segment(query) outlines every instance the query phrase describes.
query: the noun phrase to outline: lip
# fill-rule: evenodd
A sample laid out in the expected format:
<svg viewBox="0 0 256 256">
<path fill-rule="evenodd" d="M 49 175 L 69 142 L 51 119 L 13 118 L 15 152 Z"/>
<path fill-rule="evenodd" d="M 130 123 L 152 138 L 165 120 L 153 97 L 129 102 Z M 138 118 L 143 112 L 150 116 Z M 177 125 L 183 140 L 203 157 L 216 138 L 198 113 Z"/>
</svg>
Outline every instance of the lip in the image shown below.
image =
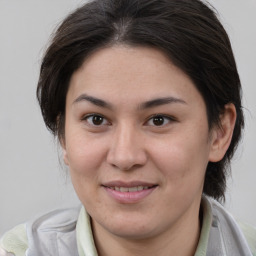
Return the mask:
<svg viewBox="0 0 256 256">
<path fill-rule="evenodd" d="M 109 196 L 113 199 L 119 203 L 124 204 L 132 204 L 137 203 L 141 201 L 150 195 L 158 186 L 159 185 L 151 183 L 139 181 L 124 182 L 122 181 L 112 181 L 110 182 L 104 183 L 102 186 Z M 124 192 L 118 191 L 112 188 L 115 187 L 125 187 L 123 188 L 139 187 L 137 186 L 148 187 L 147 189 L 139 190 L 140 191 Z"/>
<path fill-rule="evenodd" d="M 156 186 L 157 184 L 141 181 L 132 181 L 128 182 L 118 181 L 111 181 L 109 182 L 108 182 L 101 184 L 105 187 L 138 187 L 136 186 L 151 187 Z"/>
</svg>

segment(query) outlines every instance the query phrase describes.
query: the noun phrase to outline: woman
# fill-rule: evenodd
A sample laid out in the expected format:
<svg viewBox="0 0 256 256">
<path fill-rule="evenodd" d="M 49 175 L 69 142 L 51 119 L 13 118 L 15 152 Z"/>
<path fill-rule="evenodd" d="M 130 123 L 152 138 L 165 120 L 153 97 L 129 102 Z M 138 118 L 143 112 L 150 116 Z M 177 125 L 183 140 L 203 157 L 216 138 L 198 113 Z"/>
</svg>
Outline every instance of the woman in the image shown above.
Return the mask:
<svg viewBox="0 0 256 256">
<path fill-rule="evenodd" d="M 253 229 L 242 231 L 240 227 L 215 199 L 220 200 L 224 198 L 227 171 L 229 164 L 240 138 L 244 122 L 241 102 L 240 81 L 228 36 L 212 10 L 200 1 L 176 0 L 95 0 L 83 6 L 67 17 L 59 27 L 43 59 L 37 92 L 38 98 L 46 125 L 59 140 L 63 150 L 64 162 L 69 168 L 73 185 L 82 204 L 82 208 L 55 211 L 17 227 L 2 238 L 0 255 L 62 255 L 105 255 L 177 255 L 181 256 L 198 255 L 255 255 L 256 237 Z"/>
</svg>

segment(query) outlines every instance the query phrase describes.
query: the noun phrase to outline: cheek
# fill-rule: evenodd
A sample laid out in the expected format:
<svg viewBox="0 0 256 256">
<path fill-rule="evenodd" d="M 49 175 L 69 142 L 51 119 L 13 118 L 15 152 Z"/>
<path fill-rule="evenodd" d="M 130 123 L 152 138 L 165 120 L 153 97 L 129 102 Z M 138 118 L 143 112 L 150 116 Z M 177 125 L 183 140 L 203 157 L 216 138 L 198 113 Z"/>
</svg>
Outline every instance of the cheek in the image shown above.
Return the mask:
<svg viewBox="0 0 256 256">
<path fill-rule="evenodd" d="M 196 200 L 200 200 L 203 188 L 205 172 L 207 164 L 206 155 L 202 150 L 197 143 L 187 144 L 187 141 L 179 140 L 174 140 L 171 145 L 166 143 L 165 147 L 161 146 L 152 153 L 156 156 L 153 160 L 155 165 L 161 174 L 162 175 L 161 184 L 165 195 L 162 199 L 162 203 L 168 208 L 168 212 L 172 212 L 177 214 L 181 211 L 183 211 Z"/>
<path fill-rule="evenodd" d="M 204 179 L 204 176 L 208 161 L 209 148 L 206 137 L 201 136 L 176 136 L 171 139 L 166 139 L 162 144 L 154 143 L 155 147 L 152 149 L 151 154 L 154 163 L 162 173 L 165 178 L 166 178 L 166 182 L 171 182 L 172 187 L 184 188 L 186 186 L 190 187 L 189 184 L 193 183 L 197 185 L 201 184 Z"/>
<path fill-rule="evenodd" d="M 71 179 L 75 190 L 77 195 L 81 201 L 85 206 L 90 207 L 87 205 L 94 204 L 91 197 L 92 193 L 96 195 L 99 182 L 99 170 L 101 169 L 102 161 L 104 155 L 104 151 L 102 146 L 100 147 L 99 143 L 95 140 L 89 141 L 91 140 L 76 136 L 71 136 L 71 140 L 67 142 L 67 153 L 69 164 L 69 170 Z"/>
<path fill-rule="evenodd" d="M 96 139 L 91 139 L 82 135 L 80 137 L 77 133 L 75 136 L 69 136 L 70 139 L 67 139 L 66 144 L 66 152 L 68 160 L 68 164 L 70 169 L 70 172 L 74 175 L 88 177 L 97 175 L 97 171 L 102 163 L 102 160 L 105 156 L 106 151 L 104 147 L 104 143 Z"/>
</svg>

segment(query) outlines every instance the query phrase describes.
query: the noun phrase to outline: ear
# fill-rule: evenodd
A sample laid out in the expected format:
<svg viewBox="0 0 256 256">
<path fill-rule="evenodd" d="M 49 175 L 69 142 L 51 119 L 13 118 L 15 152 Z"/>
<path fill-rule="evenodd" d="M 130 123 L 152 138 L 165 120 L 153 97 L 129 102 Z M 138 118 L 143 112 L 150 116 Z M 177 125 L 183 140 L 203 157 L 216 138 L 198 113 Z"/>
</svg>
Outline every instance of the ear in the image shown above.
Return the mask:
<svg viewBox="0 0 256 256">
<path fill-rule="evenodd" d="M 62 150 L 62 153 L 64 162 L 67 166 L 69 165 L 68 154 L 67 155 L 66 145 L 65 138 L 62 137 L 60 138 L 59 139 Z"/>
<path fill-rule="evenodd" d="M 230 103 L 226 105 L 225 106 L 224 113 L 221 114 L 220 119 L 220 125 L 216 125 L 216 127 L 214 127 L 212 131 L 211 142 L 211 147 L 209 157 L 209 161 L 212 162 L 217 162 L 221 160 L 224 156 L 231 142 L 231 141 L 236 120 L 236 109 L 234 105 L 235 104 Z"/>
</svg>

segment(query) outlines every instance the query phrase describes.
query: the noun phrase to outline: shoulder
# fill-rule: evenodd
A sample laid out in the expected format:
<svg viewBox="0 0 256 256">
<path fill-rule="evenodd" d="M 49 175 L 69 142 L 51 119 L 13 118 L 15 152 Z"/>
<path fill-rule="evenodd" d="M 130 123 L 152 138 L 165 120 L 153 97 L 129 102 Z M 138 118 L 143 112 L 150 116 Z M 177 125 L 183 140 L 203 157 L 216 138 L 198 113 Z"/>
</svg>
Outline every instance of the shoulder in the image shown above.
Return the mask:
<svg viewBox="0 0 256 256">
<path fill-rule="evenodd" d="M 35 255 L 34 252 L 42 249 L 44 245 L 54 244 L 53 238 L 60 237 L 56 234 L 60 234 L 67 237 L 67 234 L 74 234 L 76 228 L 76 224 L 81 207 L 77 207 L 75 208 L 63 209 L 59 209 L 42 215 L 33 219 L 25 224 L 20 225 L 9 231 L 2 237 L 0 244 L 0 256 L 7 256 L 11 255 L 20 256 L 31 255 Z M 50 252 L 49 250 L 49 255 L 53 255 Z"/>
<path fill-rule="evenodd" d="M 16 256 L 24 256 L 26 251 L 28 247 L 28 241 L 26 231 L 26 226 L 27 225 L 24 224 L 17 226 L 5 234 L 2 238 L 0 244 L 0 255 L 3 256 L 15 255 Z"/>
<path fill-rule="evenodd" d="M 64 209 L 58 209 L 47 213 L 35 218 L 28 222 L 27 223 L 27 230 L 28 232 L 31 228 L 34 231 L 38 230 L 41 231 L 56 231 L 69 229 L 70 227 L 75 225 L 80 211 L 81 210 L 81 206 L 77 207 Z"/>
<path fill-rule="evenodd" d="M 210 200 L 211 202 L 212 209 L 213 219 L 216 223 L 219 222 L 221 228 L 220 229 L 224 236 L 225 234 L 225 239 L 227 240 L 227 244 L 232 244 L 232 250 L 235 247 L 246 250 L 250 250 L 253 256 L 256 256 L 256 228 L 251 226 L 247 224 L 242 223 L 238 221 L 226 210 L 224 208 L 222 205 L 214 200 Z"/>
<path fill-rule="evenodd" d="M 251 249 L 254 256 L 256 256 L 256 227 L 254 227 L 248 224 L 244 223 L 238 221 L 238 225 L 239 225 L 247 241 L 249 246 Z"/>
</svg>

